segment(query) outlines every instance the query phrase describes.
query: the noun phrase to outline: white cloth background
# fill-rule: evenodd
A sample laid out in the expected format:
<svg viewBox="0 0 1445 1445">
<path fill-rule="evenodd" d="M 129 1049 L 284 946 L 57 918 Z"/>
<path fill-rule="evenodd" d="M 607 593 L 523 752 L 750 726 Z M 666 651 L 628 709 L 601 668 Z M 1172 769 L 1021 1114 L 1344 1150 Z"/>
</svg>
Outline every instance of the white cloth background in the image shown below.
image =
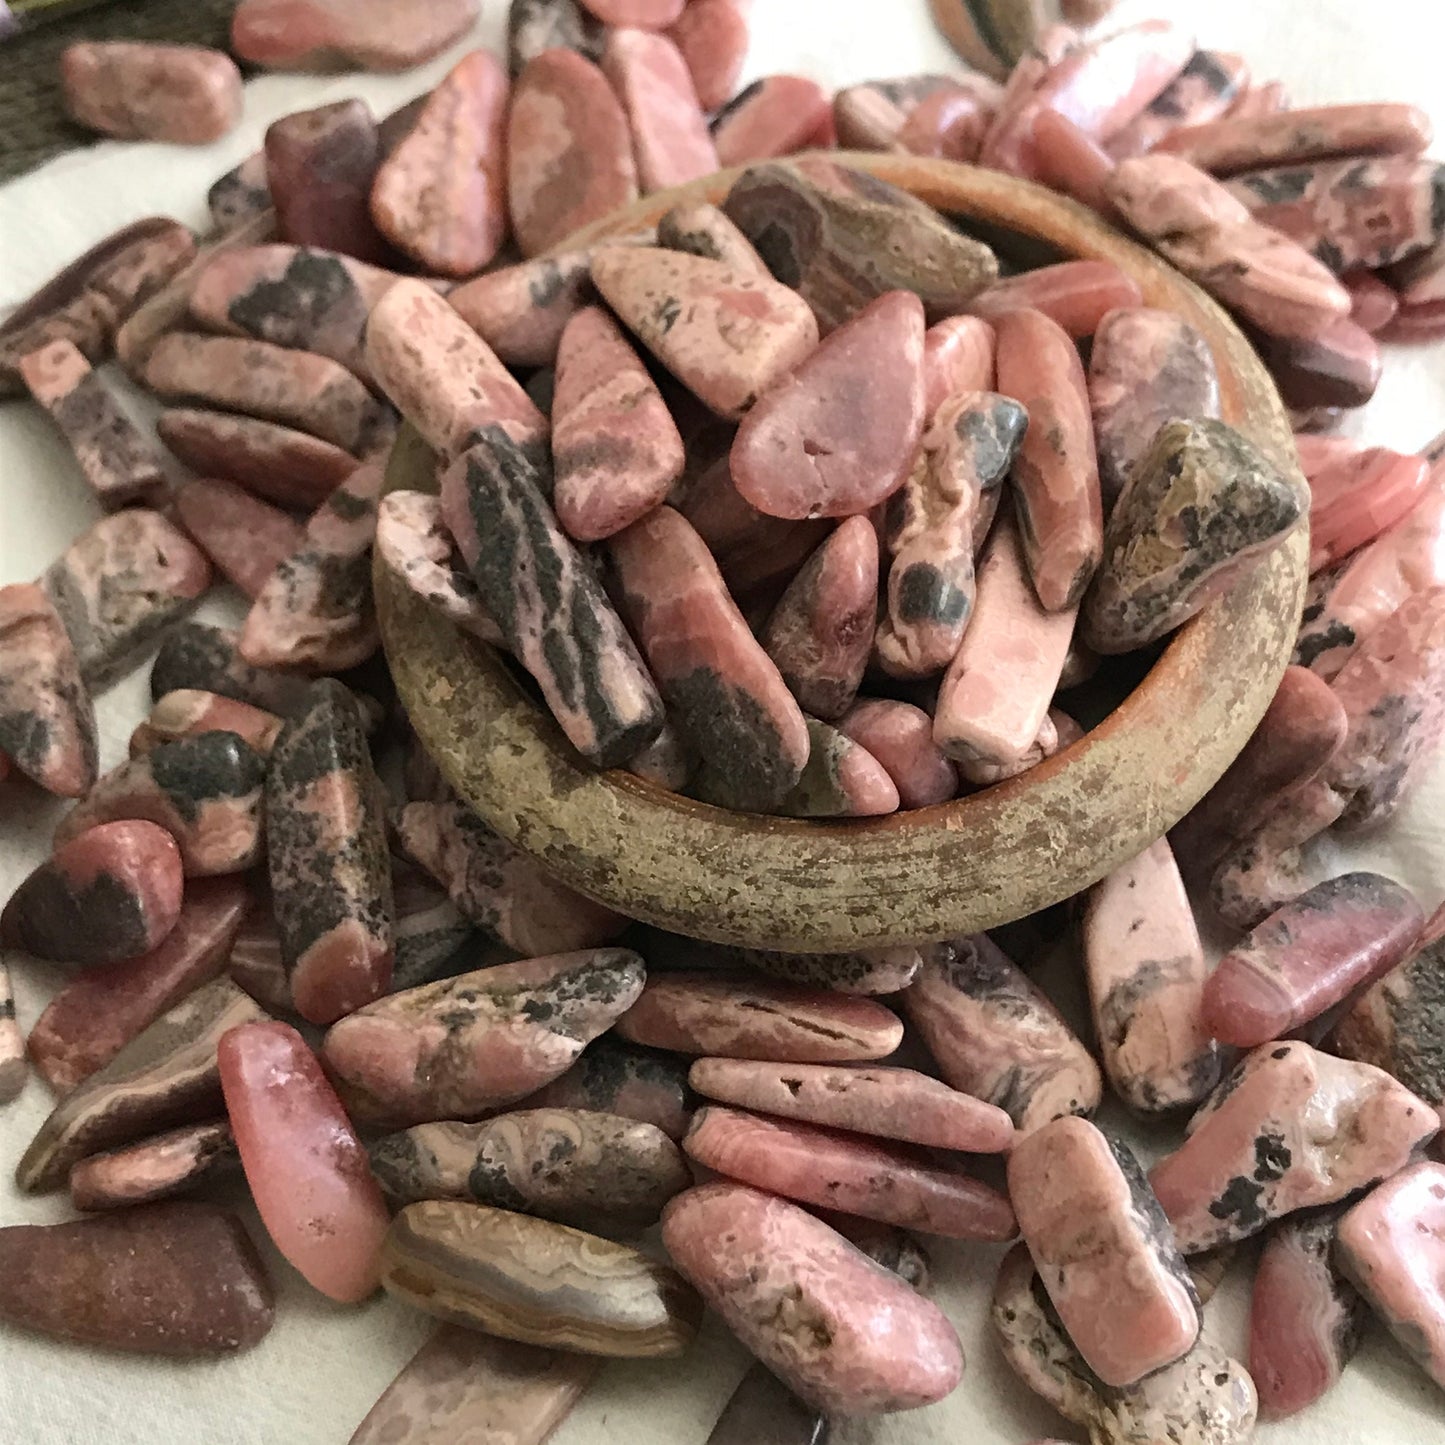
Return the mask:
<svg viewBox="0 0 1445 1445">
<path fill-rule="evenodd" d="M 22 1445 L 340 1445 L 431 1328 L 425 1318 L 380 1296 L 360 1308 L 336 1307 L 311 1290 L 268 1248 L 278 1299 L 277 1325 L 259 1349 L 220 1363 L 166 1363 L 66 1348 L 0 1328 L 0 1443 Z M 502 47 L 505 0 L 484 0 L 485 15 L 467 44 L 420 71 L 401 76 L 267 77 L 248 86 L 245 122 L 226 140 L 204 149 L 108 144 L 68 155 L 0 190 L 0 312 L 21 299 L 70 258 L 123 223 L 159 211 L 203 227 L 205 190 L 213 179 L 259 146 L 266 124 L 290 110 L 361 94 L 380 115 L 429 86 L 471 44 Z M 1175 8 L 1208 44 L 1245 53 L 1258 75 L 1283 77 L 1298 102 L 1392 99 L 1426 106 L 1445 133 L 1439 76 L 1445 27 L 1436 0 L 1213 0 Z M 954 58 L 929 24 L 924 0 L 756 0 L 747 78 L 787 69 L 833 84 L 951 67 Z M 960 1330 L 970 1362 L 964 1383 L 948 1402 L 878 1424 L 877 1445 L 1020 1445 L 1043 1435 L 1082 1438 L 1013 1380 L 986 1332 L 986 1303 L 999 1251 L 939 1243 L 933 1247 L 941 1303 Z M 746 1364 L 743 1351 L 711 1320 L 697 1346 L 681 1362 L 610 1364 L 554 1440 L 563 1445 L 700 1445 Z M 0 583 L 32 578 L 94 517 L 94 508 L 60 442 L 36 408 L 0 403 Z M 1376 1329 L 1342 1385 L 1320 1406 L 1291 1422 L 1259 1428 L 1265 1445 L 1423 1445 L 1443 1439 L 1445 1396 Z M 1445 426 L 1445 346 L 1392 351 L 1381 393 L 1355 428 L 1369 439 L 1412 451 Z M 1431 909 L 1445 897 L 1444 762 L 1387 833 L 1349 856 L 1411 884 Z M 18 1101 L 0 1112 L 0 1224 L 52 1222 L 70 1216 L 63 1195 L 20 1197 L 9 1170 L 50 1106 L 46 1086 L 33 1078 Z M 59 806 L 33 805 L 0 788 L 0 898 L 42 858 Z M 100 703 L 103 767 L 116 764 L 147 697 L 143 671 L 112 690 Z M 1235 1354 L 1244 1351 L 1245 1270 L 1240 1266 L 1209 1313 L 1209 1332 Z M 13 968 L 22 1023 L 32 1023 L 63 973 L 25 960 Z M 1125 0 L 1118 15 L 1136 19 L 1163 7 Z M 242 1204 L 254 1236 L 262 1236 L 253 1213 Z"/>
</svg>

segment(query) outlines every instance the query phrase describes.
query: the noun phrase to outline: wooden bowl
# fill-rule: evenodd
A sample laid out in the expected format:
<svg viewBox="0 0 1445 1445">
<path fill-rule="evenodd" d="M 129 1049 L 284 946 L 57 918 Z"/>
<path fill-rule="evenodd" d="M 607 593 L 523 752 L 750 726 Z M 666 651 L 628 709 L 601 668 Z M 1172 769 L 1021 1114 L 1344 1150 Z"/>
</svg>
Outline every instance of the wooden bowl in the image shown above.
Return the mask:
<svg viewBox="0 0 1445 1445">
<path fill-rule="evenodd" d="M 634 918 L 680 933 L 745 946 L 792 951 L 840 951 L 954 937 L 1012 921 L 1075 894 L 1157 839 L 1193 806 L 1236 756 L 1262 716 L 1292 652 L 1307 578 L 1307 537 L 1302 529 L 1260 567 L 1178 632 L 1136 689 L 1079 743 L 1017 778 L 957 801 L 877 819 L 825 822 L 733 813 L 669 793 L 620 771 L 596 772 L 574 753 L 551 718 L 523 689 L 505 657 L 471 641 L 385 574 L 376 575 L 381 633 L 399 693 L 420 738 L 460 797 L 497 830 L 583 892 Z M 1005 175 L 952 163 L 891 155 L 857 154 L 840 157 L 977 226 L 987 240 L 1113 262 L 1138 282 L 1147 304 L 1179 312 L 1209 340 L 1220 374 L 1223 415 L 1292 475 L 1298 470 L 1290 429 L 1267 371 L 1223 310 L 1165 263 L 1065 197 Z M 567 247 L 650 225 L 678 201 L 721 200 L 738 171 L 725 171 L 679 189 L 651 195 L 580 233 Z M 408 428 L 396 445 L 387 486 L 435 489 L 434 459 Z"/>
</svg>

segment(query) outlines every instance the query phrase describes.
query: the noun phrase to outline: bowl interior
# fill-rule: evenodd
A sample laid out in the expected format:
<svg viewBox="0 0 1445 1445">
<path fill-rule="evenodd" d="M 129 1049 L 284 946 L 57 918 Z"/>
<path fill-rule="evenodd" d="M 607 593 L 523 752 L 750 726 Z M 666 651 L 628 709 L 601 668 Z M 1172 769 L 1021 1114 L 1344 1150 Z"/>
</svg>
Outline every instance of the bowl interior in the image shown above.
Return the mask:
<svg viewBox="0 0 1445 1445">
<path fill-rule="evenodd" d="M 1238 753 L 1264 712 L 1291 653 L 1307 578 L 1307 539 L 1302 530 L 1174 636 L 1142 679 L 1079 743 L 1017 778 L 953 802 L 878 819 L 825 822 L 733 813 L 669 793 L 623 772 L 597 772 L 579 758 L 503 656 L 469 639 L 378 568 L 377 601 L 383 640 L 403 704 L 450 785 L 490 824 L 579 889 L 628 915 L 675 932 L 744 946 L 796 951 L 840 951 L 948 938 L 1009 922 L 1078 892 L 1160 836 L 1202 796 Z M 1290 430 L 1267 372 L 1222 309 L 1167 265 L 1068 199 L 997 172 L 909 157 L 829 153 L 912 192 L 996 246 L 1005 258 L 1029 266 L 1068 255 L 1112 261 L 1138 281 L 1147 304 L 1180 312 L 1206 336 L 1219 368 L 1223 415 L 1292 475 L 1298 471 Z M 566 250 L 648 225 L 681 200 L 721 200 L 737 171 L 648 197 L 570 238 Z M 435 457 L 408 426 L 394 448 L 386 488 L 436 489 Z"/>
</svg>

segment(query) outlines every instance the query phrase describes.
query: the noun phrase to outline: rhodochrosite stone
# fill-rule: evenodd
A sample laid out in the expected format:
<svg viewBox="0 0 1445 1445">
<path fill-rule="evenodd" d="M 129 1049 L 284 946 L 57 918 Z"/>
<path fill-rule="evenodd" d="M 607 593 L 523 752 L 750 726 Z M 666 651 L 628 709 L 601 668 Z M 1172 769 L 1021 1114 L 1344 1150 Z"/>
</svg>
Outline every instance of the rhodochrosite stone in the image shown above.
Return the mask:
<svg viewBox="0 0 1445 1445">
<path fill-rule="evenodd" d="M 989 323 L 975 316 L 947 317 L 927 330 L 924 343 L 925 417 L 931 421 L 946 400 L 961 393 L 991 391 L 994 385 L 995 331 Z"/>
<path fill-rule="evenodd" d="M 867 751 L 841 731 L 815 718 L 806 718 L 810 750 L 801 777 L 776 805 L 780 815 L 794 817 L 857 817 L 874 816 L 896 812 L 899 802 L 897 790 L 886 770 Z M 699 796 L 717 798 L 713 773 L 707 773 L 699 782 Z"/>
<path fill-rule="evenodd" d="M 132 1207 L 176 1195 L 238 1162 L 229 1124 L 220 1121 L 191 1126 L 156 1135 L 126 1147 L 88 1156 L 72 1167 L 69 1182 L 71 1201 L 76 1209 L 90 1211 Z"/>
<path fill-rule="evenodd" d="M 866 698 L 856 702 L 838 721 L 837 728 L 865 748 L 888 772 L 900 795 L 900 806 L 906 809 L 922 808 L 951 799 L 958 790 L 958 774 L 952 762 L 933 742 L 932 718 L 918 706 L 889 699 Z"/>
<path fill-rule="evenodd" d="M 478 0 L 301 0 L 242 0 L 233 15 L 231 37 L 234 51 L 245 60 L 274 69 L 328 69 L 340 60 L 373 71 L 408 70 L 442 51 L 467 30 L 478 15 Z"/>
<path fill-rule="evenodd" d="M 732 96 L 746 59 L 749 37 L 747 14 L 739 0 L 691 0 L 667 34 L 681 53 L 690 73 L 698 102 L 707 111 L 717 110 Z"/>
<path fill-rule="evenodd" d="M 221 138 L 239 122 L 243 103 L 242 80 L 235 63 L 224 53 L 198 46 L 84 41 L 67 45 L 59 60 L 66 112 L 76 123 L 114 138 L 204 145 Z"/>
<path fill-rule="evenodd" d="M 219 571 L 250 599 L 256 597 L 277 567 L 301 546 L 305 530 L 289 514 L 262 501 L 238 485 L 223 479 L 197 479 L 181 485 L 174 497 L 175 513 L 185 529 L 209 556 Z"/>
<path fill-rule="evenodd" d="M 645 192 L 680 185 L 717 171 L 720 162 L 685 61 L 674 42 L 666 37 L 639 29 L 622 28 L 610 30 L 600 64 L 622 102 L 630 123 L 640 183 Z"/>
<path fill-rule="evenodd" d="M 388 1226 L 388 1215 L 365 1152 L 319 1064 L 299 1034 L 287 1024 L 270 1022 L 240 1026 L 221 1039 L 217 1059 L 227 1110 L 250 1190 L 270 1237 L 284 1256 L 321 1292 L 344 1303 L 363 1299 L 378 1286 L 378 1254 Z"/>
<path fill-rule="evenodd" d="M 687 1191 L 672 1201 L 663 1214 L 663 1241 L 670 1256 L 746 1345 L 802 1398 L 819 1409 L 845 1416 L 911 1408 L 937 1401 L 950 1393 L 962 1377 L 963 1357 L 956 1333 L 940 1311 L 822 1222 L 795 1205 L 741 1185 L 714 1183 Z"/>
<path fill-rule="evenodd" d="M 618 1116 L 657 1126 L 668 1137 L 678 1141 L 685 1133 L 691 1117 L 693 1099 L 688 1086 L 688 1059 L 640 1047 L 609 1033 L 595 1040 L 567 1071 L 535 1093 L 517 1102 L 516 1108 L 582 1110 Z"/>
<path fill-rule="evenodd" d="M 788 155 L 811 146 L 829 144 L 832 117 L 828 93 L 815 81 L 804 77 L 783 74 L 762 77 L 731 98 L 712 120 L 712 134 L 721 166 L 731 166 Z"/>
</svg>

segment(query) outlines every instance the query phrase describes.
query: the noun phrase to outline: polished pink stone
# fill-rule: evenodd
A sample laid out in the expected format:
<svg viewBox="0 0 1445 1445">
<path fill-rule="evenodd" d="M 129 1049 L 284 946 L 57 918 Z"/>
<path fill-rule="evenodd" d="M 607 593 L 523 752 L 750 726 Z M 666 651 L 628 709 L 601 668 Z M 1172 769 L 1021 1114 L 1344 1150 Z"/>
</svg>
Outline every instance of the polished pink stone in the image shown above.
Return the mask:
<svg viewBox="0 0 1445 1445">
<path fill-rule="evenodd" d="M 174 502 L 177 519 L 226 577 L 250 598 L 255 598 L 277 566 L 300 546 L 304 534 L 302 526 L 290 515 L 261 501 L 234 483 L 221 479 L 198 479 L 185 484 L 175 494 Z"/>
<path fill-rule="evenodd" d="M 993 328 L 979 317 L 965 315 L 946 318 L 926 330 L 924 340 L 925 421 L 931 420 L 944 400 L 961 393 L 993 390 L 994 381 L 994 356 L 996 339 Z"/>
<path fill-rule="evenodd" d="M 657 227 L 657 241 L 660 246 L 717 260 L 741 272 L 754 274 L 762 278 L 769 278 L 771 273 L 748 239 L 720 208 L 705 202 L 676 204 L 660 218 Z"/>
<path fill-rule="evenodd" d="M 1107 194 L 1107 183 L 1115 167 L 1115 162 L 1108 151 L 1069 118 L 1047 107 L 1036 114 L 1033 126 L 1034 167 L 1038 181 L 1109 217 L 1113 209 Z"/>
<path fill-rule="evenodd" d="M 271 712 L 219 694 L 203 690 L 177 689 L 156 700 L 148 717 L 131 734 L 129 752 L 132 757 L 151 752 L 160 745 L 212 731 L 233 732 L 262 756 L 268 756 L 284 720 Z"/>
<path fill-rule="evenodd" d="M 241 58 L 272 69 L 329 69 L 339 61 L 373 71 L 405 71 L 435 56 L 458 39 L 475 22 L 480 0 L 301 0 L 242 0 L 233 15 L 231 37 L 233 50 Z"/>
<path fill-rule="evenodd" d="M 1057 707 L 1051 706 L 1031 747 L 1018 759 L 1006 764 L 991 763 L 976 759 L 960 759 L 955 765 L 961 782 L 966 785 L 987 786 L 1018 776 L 1063 751 L 1084 736 L 1084 730 L 1067 714 Z"/>
<path fill-rule="evenodd" d="M 1336 1250 L 1340 1265 L 1394 1335 L 1436 1383 L 1445 1389 L 1445 1164 L 1421 1163 L 1387 1180 L 1344 1216 L 1338 1227 Z"/>
<path fill-rule="evenodd" d="M 596 253 L 592 262 L 592 281 L 623 322 L 700 401 L 721 415 L 736 418 L 791 374 L 818 346 L 818 327 L 811 309 L 795 291 L 767 278 L 740 272 L 722 262 L 678 252 L 641 247 L 610 246 Z"/>
<path fill-rule="evenodd" d="M 223 52 L 198 46 L 112 41 L 78 41 L 67 46 L 60 56 L 60 74 L 66 111 L 72 120 L 87 128 L 120 139 L 165 141 L 203 146 L 219 139 L 240 121 L 243 103 L 242 77 L 234 62 Z"/>
<path fill-rule="evenodd" d="M 857 1062 L 883 1058 L 895 1050 L 902 1038 L 903 1026 L 896 1014 L 871 999 L 741 977 L 679 972 L 651 978 L 638 1001 L 616 1023 L 617 1034 L 635 1043 L 700 1055 L 774 1060 L 797 1063 Z"/>
<path fill-rule="evenodd" d="M 1110 139 L 1109 154 L 1120 160 L 1155 150 L 1168 135 L 1185 126 L 1203 126 L 1224 116 L 1249 80 L 1249 66 L 1241 55 L 1198 49 L 1180 74 L 1134 121 Z"/>
<path fill-rule="evenodd" d="M 428 271 L 445 276 L 469 276 L 491 262 L 505 239 L 508 227 L 505 169 L 506 122 L 509 85 L 505 69 L 489 51 L 476 50 L 463 57 L 428 96 L 410 130 L 377 170 L 370 193 L 370 212 L 380 232 Z"/>
<path fill-rule="evenodd" d="M 623 949 L 604 947 L 488 967 L 393 994 L 341 1019 L 327 1032 L 323 1057 L 355 1109 L 394 1128 L 435 1120 L 474 1119 L 536 1091 L 572 1067 L 587 1044 L 607 1030 L 640 995 L 645 974 L 639 956 Z"/>
<path fill-rule="evenodd" d="M 1355 872 L 1326 881 L 1283 907 L 1251 931 L 1248 938 L 1225 955 L 1205 987 L 1205 1018 L 1213 1035 L 1227 1043 L 1250 1048 L 1295 1030 L 1393 969 L 1412 948 L 1426 920 L 1419 904 L 1406 888 L 1378 874 Z"/>
<path fill-rule="evenodd" d="M 224 1122 L 209 1122 L 164 1132 L 121 1148 L 87 1156 L 71 1167 L 69 1182 L 71 1203 L 77 1210 L 94 1211 L 131 1207 L 178 1195 L 237 1161 L 230 1126 Z"/>
<path fill-rule="evenodd" d="M 1401 306 L 1401 296 L 1370 270 L 1358 270 L 1341 278 L 1352 299 L 1351 321 L 1372 336 L 1381 333 L 1396 316 Z"/>
<path fill-rule="evenodd" d="M 794 373 L 764 393 L 743 420 L 729 456 L 734 482 L 742 496 L 766 514 L 788 518 L 853 515 L 889 497 L 905 479 L 924 424 L 923 307 L 915 295 L 889 291 L 830 334 Z"/>
<path fill-rule="evenodd" d="M 894 140 L 894 145 L 912 154 L 969 163 L 975 161 L 996 110 L 992 98 L 973 89 L 961 87 L 941 89 L 919 100 L 907 115 Z"/>
<path fill-rule="evenodd" d="M 172 930 L 181 912 L 183 881 L 180 851 L 171 835 L 153 823 L 138 820 L 106 822 L 66 841 L 18 885 L 0 913 L 0 942 L 38 957 L 76 965 L 107 964 L 139 956 L 158 946 Z"/>
<path fill-rule="evenodd" d="M 446 301 L 422 281 L 406 279 L 397 282 L 373 309 L 367 329 L 367 355 L 379 386 L 432 447 L 449 459 L 466 449 L 478 429 L 499 425 L 513 441 L 524 447 L 537 447 L 547 436 L 547 420 L 491 349 Z"/>
<path fill-rule="evenodd" d="M 703 1166 L 744 1183 L 813 1205 L 953 1238 L 1002 1242 L 1017 1234 L 1013 1210 L 1003 1196 L 963 1174 L 922 1164 L 909 1151 L 861 1136 L 717 1106 L 699 1108 L 683 1145 L 689 1155 Z"/>
<path fill-rule="evenodd" d="M 579 311 L 564 327 L 557 352 L 555 389 L 551 412 L 554 502 L 559 523 L 577 541 L 595 541 L 622 530 L 661 503 L 684 468 L 684 449 L 678 430 L 657 387 L 611 316 L 599 306 Z"/>
<path fill-rule="evenodd" d="M 1099 563 L 1103 530 L 1102 505 L 1087 382 L 1073 342 L 1059 325 L 1041 312 L 1025 309 L 995 316 L 997 388 L 1026 407 L 1030 420 L 1012 475 L 1021 535 L 1035 589 L 1046 611 L 1061 612 L 1076 605 Z"/>
<path fill-rule="evenodd" d="M 690 72 L 698 101 L 705 111 L 713 111 L 722 106 L 733 94 L 746 59 L 749 37 L 747 14 L 743 0 L 691 0 L 667 33 L 682 55 Z"/>
<path fill-rule="evenodd" d="M 1168 1224 L 1133 1155 L 1083 1118 L 1060 1118 L 1021 1139 L 1008 1158 L 1008 1188 L 1017 1208 L 1019 1227 L 1046 1290 L 1072 1342 L 1094 1373 L 1108 1386 L 1124 1387 L 1186 1355 L 1198 1339 L 1201 1321 L 1198 1301 Z"/>
<path fill-rule="evenodd" d="M 1145 1116 L 1199 1105 L 1219 1081 L 1220 1059 L 1206 1020 L 1204 1001 L 1209 971 L 1188 896 L 1168 842 L 1162 839 L 1112 872 L 1088 892 L 1083 915 L 1083 953 L 1094 1021 L 1104 1068 L 1114 1090 L 1128 1107 Z"/>
<path fill-rule="evenodd" d="M 510 212 L 516 240 L 525 257 L 548 250 L 583 226 L 634 200 L 639 192 L 628 117 L 604 75 L 590 60 L 572 50 L 553 48 L 531 60 L 516 79 L 508 123 L 507 166 Z"/>
<path fill-rule="evenodd" d="M 1419 503 L 1431 478 L 1431 466 L 1425 457 L 1405 455 L 1382 447 L 1370 448 L 1308 473 L 1312 504 L 1310 512 L 1311 572 L 1317 571 L 1338 562 L 1403 520 Z"/>
<path fill-rule="evenodd" d="M 1019 528 L 1010 512 L 996 521 L 978 568 L 976 599 L 972 621 L 944 678 L 935 711 L 934 740 L 952 758 L 1004 764 L 1020 760 L 1036 740 L 1054 695 L 1073 634 L 1076 610 L 1048 611 L 1042 607 L 1028 575 Z"/>
<path fill-rule="evenodd" d="M 1014 1126 L 1004 1110 L 907 1068 L 795 1064 L 727 1058 L 704 1058 L 692 1064 L 688 1082 L 699 1093 L 722 1102 L 767 1114 L 936 1148 L 978 1153 L 1007 1153 L 1014 1141 Z"/>
<path fill-rule="evenodd" d="M 1340 1211 L 1338 1207 L 1321 1212 L 1295 1216 L 1272 1229 L 1260 1258 L 1251 1295 L 1249 1369 L 1258 1389 L 1261 1416 L 1275 1420 L 1292 1416 L 1319 1400 L 1334 1386 L 1361 1343 L 1365 1325 L 1365 1306 L 1354 1288 L 1341 1277 L 1331 1258 Z"/>
<path fill-rule="evenodd" d="M 314 1054 L 295 1030 L 282 1022 L 240 1025 L 221 1038 L 217 1053 L 225 1103 L 247 1182 L 265 1227 L 281 1253 L 321 1292 L 345 1304 L 363 1299 L 377 1288 L 379 1250 L 390 1219 L 364 1150 Z"/>
<path fill-rule="evenodd" d="M 1415 1150 L 1438 1133 L 1441 1122 L 1435 1109 L 1376 1067 L 1333 1058 L 1299 1042 L 1261 1046 L 1224 1083 L 1182 1147 L 1163 1158 L 1149 1177 L 1185 1253 L 1196 1253 L 1256 1234 L 1271 1221 L 1301 1209 L 1330 1204 L 1406 1166 Z"/>
<path fill-rule="evenodd" d="M 824 720 L 835 720 L 847 710 L 856 695 L 868 660 L 877 601 L 879 562 L 877 534 L 867 517 L 846 518 L 803 566 L 785 591 L 761 635 L 761 641 L 804 711 Z"/>
<path fill-rule="evenodd" d="M 1116 308 L 1142 306 L 1142 294 L 1137 284 L 1110 262 L 1079 260 L 1047 266 L 999 281 L 969 302 L 969 313 L 994 322 L 1006 313 L 1028 309 L 1043 313 L 1058 324 L 1071 337 L 1077 339 L 1093 335 L 1103 317 Z"/>
<path fill-rule="evenodd" d="M 664 1211 L 663 1242 L 673 1261 L 746 1344 L 799 1395 L 819 1409 L 845 1416 L 910 1408 L 940 1400 L 958 1384 L 964 1365 L 956 1333 L 944 1315 L 894 1274 L 875 1263 L 827 1225 L 791 1203 L 740 1185 L 713 1183 L 682 1193 Z"/>
<path fill-rule="evenodd" d="M 630 123 L 640 185 L 644 192 L 663 189 L 707 176 L 719 168 L 718 156 L 685 61 L 677 46 L 666 36 L 639 29 L 620 28 L 609 31 L 601 62 L 603 71 L 620 98 Z"/>
<path fill-rule="evenodd" d="M 686 0 L 582 0 L 584 7 L 605 24 L 612 27 L 634 26 L 654 30 L 663 29 L 675 23 L 683 11 Z"/>
<path fill-rule="evenodd" d="M 866 749 L 829 724 L 811 716 L 806 719 L 810 743 L 808 760 L 798 781 L 777 804 L 776 811 L 783 816 L 808 818 L 881 816 L 898 810 L 899 794 L 887 771 Z"/>
<path fill-rule="evenodd" d="M 30 1032 L 28 1046 L 34 1065 L 58 1093 L 65 1094 L 109 1061 L 135 1036 L 194 990 L 222 973 L 249 901 L 245 883 L 239 876 L 193 880 L 187 889 L 176 923 L 166 937 L 149 951 L 129 959 L 86 970 L 53 997 Z"/>
<path fill-rule="evenodd" d="M 951 799 L 957 791 L 957 776 L 953 765 L 932 740 L 932 720 L 924 710 L 908 703 L 887 699 L 864 698 L 855 703 L 838 722 L 838 728 L 863 746 L 887 770 L 899 792 L 901 806 L 906 809 L 925 807 Z"/>
<path fill-rule="evenodd" d="M 831 98 L 815 81 L 794 75 L 777 74 L 764 77 L 742 90 L 719 113 L 713 124 L 713 136 L 720 164 L 725 167 L 785 156 L 808 147 L 816 133 L 831 120 Z"/>
<path fill-rule="evenodd" d="M 581 250 L 555 254 L 488 271 L 448 292 L 447 303 L 477 332 L 503 362 L 510 366 L 540 367 L 553 365 L 565 324 L 592 299 L 590 271 L 591 250 Z"/>
</svg>

